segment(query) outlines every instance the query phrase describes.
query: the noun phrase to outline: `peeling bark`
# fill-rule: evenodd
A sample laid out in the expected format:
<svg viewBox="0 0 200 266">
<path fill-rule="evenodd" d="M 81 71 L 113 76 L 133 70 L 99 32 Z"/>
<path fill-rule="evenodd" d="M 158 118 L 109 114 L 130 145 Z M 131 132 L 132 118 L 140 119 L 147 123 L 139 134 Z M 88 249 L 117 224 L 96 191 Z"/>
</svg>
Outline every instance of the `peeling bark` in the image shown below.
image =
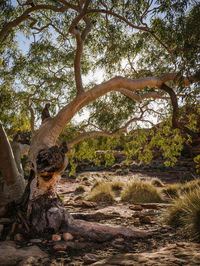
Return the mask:
<svg viewBox="0 0 200 266">
<path fill-rule="evenodd" d="M 0 204 L 4 204 L 14 200 L 18 199 L 23 195 L 25 187 L 25 181 L 23 177 L 18 170 L 14 157 L 14 155 L 11 146 L 9 142 L 5 131 L 1 123 L 0 124 L 0 151 L 1 149 L 0 156 L 0 170 L 2 174 L 4 181 L 0 189 Z"/>
</svg>

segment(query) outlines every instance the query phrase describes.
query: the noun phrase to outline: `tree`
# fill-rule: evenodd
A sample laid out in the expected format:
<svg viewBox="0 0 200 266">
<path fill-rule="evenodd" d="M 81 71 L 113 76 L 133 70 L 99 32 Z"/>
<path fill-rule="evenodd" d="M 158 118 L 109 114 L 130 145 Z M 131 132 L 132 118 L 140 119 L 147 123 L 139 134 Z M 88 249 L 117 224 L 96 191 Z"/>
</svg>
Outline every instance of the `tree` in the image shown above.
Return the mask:
<svg viewBox="0 0 200 266">
<path fill-rule="evenodd" d="M 166 1 L 163 5 L 162 1 L 109 1 L 82 1 L 48 0 L 50 1 L 25 2 L 19 1 L 16 6 L 10 1 L 2 2 L 2 26 L 0 34 L 2 62 L 1 73 L 3 78 L 1 83 L 5 96 L 11 101 L 20 100 L 22 109 L 26 107 L 25 118 L 30 110 L 31 121 L 30 125 L 33 136 L 29 151 L 29 156 L 31 171 L 28 184 L 22 198 L 17 204 L 18 216 L 22 217 L 22 212 L 26 214 L 26 221 L 22 219 L 27 231 L 31 228 L 34 232 L 41 233 L 60 230 L 67 227 L 68 230 L 95 238 L 104 231 L 103 238 L 116 234 L 140 235 L 129 230 L 113 229 L 98 225 L 92 225 L 86 222 L 73 220 L 63 207 L 56 193 L 56 185 L 68 162 L 65 154 L 69 154 L 72 146 L 82 140 L 99 135 L 106 136 L 114 136 L 118 133 L 125 131 L 132 122 L 143 119 L 143 115 L 133 118 L 135 112 L 149 113 L 150 105 L 155 99 L 170 100 L 170 104 L 166 107 L 172 109 L 172 126 L 193 136 L 199 135 L 199 127 L 195 133 L 179 121 L 177 94 L 185 104 L 187 95 L 190 101 L 196 102 L 198 94 L 199 70 L 199 36 L 197 28 L 200 5 L 194 1 L 174 0 Z M 93 120 L 96 126 L 100 125 L 107 129 L 111 129 L 112 133 L 98 131 L 84 132 L 59 147 L 55 144 L 59 136 L 70 122 L 74 115 L 88 105 L 93 111 L 89 120 Z M 34 125 L 38 125 L 40 121 L 37 114 L 41 112 L 41 102 L 59 103 L 54 110 L 55 115 L 45 119 L 36 131 Z M 84 82 L 91 70 L 98 71 L 100 67 L 104 68 L 106 80 L 98 85 Z M 23 33 L 30 38 L 29 52 L 22 53 L 16 45 L 17 41 L 16 36 Z M 132 107 L 131 111 L 118 112 L 116 116 L 111 110 L 116 110 L 122 106 Z M 2 141 L 1 146 L 9 146 L 2 128 L 0 136 Z M 102 122 L 101 114 L 110 114 L 110 118 Z M 104 103 L 99 98 L 109 93 L 109 97 L 105 96 Z M 143 106 L 138 106 L 137 102 L 142 102 Z M 11 175 L 16 178 L 16 170 Z M 122 70 L 123 64 L 127 64 L 126 68 Z M 11 127 L 8 120 L 7 128 Z M 115 123 L 109 123 L 113 119 Z M 116 106 L 119 99 L 120 104 Z M 188 30 L 191 35 L 187 35 Z M 191 45 L 192 49 L 187 48 Z"/>
</svg>

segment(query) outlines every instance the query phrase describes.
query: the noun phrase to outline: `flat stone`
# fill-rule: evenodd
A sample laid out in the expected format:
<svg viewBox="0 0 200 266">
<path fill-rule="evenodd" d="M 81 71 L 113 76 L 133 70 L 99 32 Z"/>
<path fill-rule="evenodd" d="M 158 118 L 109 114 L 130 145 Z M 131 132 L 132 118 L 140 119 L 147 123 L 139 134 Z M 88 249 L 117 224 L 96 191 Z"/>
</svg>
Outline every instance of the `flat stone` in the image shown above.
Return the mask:
<svg viewBox="0 0 200 266">
<path fill-rule="evenodd" d="M 152 221 L 150 217 L 151 216 L 141 216 L 139 219 L 141 223 L 148 224 L 150 224 Z"/>
<path fill-rule="evenodd" d="M 18 248 L 14 241 L 3 241 L 5 242 L 0 242 L 0 264 L 1 266 L 10 265 L 17 265 L 30 257 L 36 258 L 37 259 L 47 257 L 48 255 L 39 248 L 40 247 L 34 246 L 28 247 Z"/>
<path fill-rule="evenodd" d="M 12 220 L 8 218 L 0 218 L 0 224 L 8 224 L 12 223 Z"/>
<path fill-rule="evenodd" d="M 57 244 L 53 246 L 53 249 L 57 251 L 65 251 L 66 250 L 68 245 L 65 243 L 60 243 L 62 244 Z"/>
<path fill-rule="evenodd" d="M 63 239 L 66 241 L 72 241 L 74 238 L 72 234 L 65 232 L 67 233 L 63 233 Z"/>
<path fill-rule="evenodd" d="M 83 258 L 83 261 L 88 264 L 91 263 L 97 262 L 96 261 L 100 258 L 94 254 L 91 254 L 90 253 L 86 254 Z"/>
<path fill-rule="evenodd" d="M 14 236 L 14 240 L 18 241 L 22 241 L 23 239 L 23 238 L 22 234 L 19 233 Z"/>
<path fill-rule="evenodd" d="M 124 238 L 116 238 L 115 241 L 116 242 L 120 243 L 124 242 Z"/>
<path fill-rule="evenodd" d="M 143 209 L 144 208 L 140 205 L 133 205 L 135 206 L 130 206 L 128 207 L 132 210 L 138 211 L 142 211 Z"/>
<path fill-rule="evenodd" d="M 0 224 L 0 237 L 1 237 L 4 226 L 3 224 Z"/>
<path fill-rule="evenodd" d="M 134 219 L 133 223 L 135 226 L 139 226 L 140 224 L 140 220 L 141 219 L 138 218 Z"/>
<path fill-rule="evenodd" d="M 41 243 L 43 241 L 40 239 L 31 239 L 30 242 L 33 243 Z"/>
<path fill-rule="evenodd" d="M 60 241 L 61 240 L 61 236 L 57 234 L 53 234 L 52 236 L 52 240 L 55 241 Z"/>
</svg>

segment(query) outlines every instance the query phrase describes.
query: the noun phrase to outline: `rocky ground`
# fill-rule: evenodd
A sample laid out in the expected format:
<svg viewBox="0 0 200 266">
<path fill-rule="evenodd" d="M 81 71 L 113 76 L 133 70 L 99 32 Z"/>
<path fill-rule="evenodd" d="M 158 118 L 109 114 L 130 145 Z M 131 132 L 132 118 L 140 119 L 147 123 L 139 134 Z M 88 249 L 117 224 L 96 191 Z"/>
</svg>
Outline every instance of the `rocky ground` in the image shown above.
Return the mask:
<svg viewBox="0 0 200 266">
<path fill-rule="evenodd" d="M 48 239 L 40 239 L 36 238 L 25 240 L 19 235 L 15 236 L 15 241 L 6 240 L 0 242 L 0 265 L 101 265 L 200 265 L 200 244 L 196 243 L 185 236 L 184 232 L 178 232 L 163 223 L 162 218 L 164 212 L 170 203 L 150 204 L 129 204 L 120 202 L 120 198 L 116 197 L 116 202 L 111 204 L 93 203 L 85 200 L 84 195 L 88 193 L 95 181 L 99 179 L 107 181 L 114 180 L 122 180 L 126 182 L 135 179 L 149 180 L 153 177 L 160 177 L 165 184 L 174 182 L 188 176 L 190 172 L 188 168 L 183 171 L 177 171 L 173 170 L 173 174 L 168 171 L 160 171 L 163 169 L 138 169 L 137 167 L 133 170 L 125 168 L 122 164 L 121 167 L 114 167 L 110 171 L 92 172 L 86 172 L 79 174 L 76 178 L 62 178 L 58 188 L 58 193 L 61 197 L 67 210 L 76 218 L 89 221 L 93 221 L 105 224 L 123 226 L 148 232 L 148 236 L 144 239 L 133 239 L 117 237 L 111 241 L 102 243 L 94 243 L 81 238 L 75 237 L 69 234 L 50 235 Z M 80 185 L 84 185 L 85 192 L 78 189 Z M 0 229 L 5 222 L 0 219 Z"/>
</svg>

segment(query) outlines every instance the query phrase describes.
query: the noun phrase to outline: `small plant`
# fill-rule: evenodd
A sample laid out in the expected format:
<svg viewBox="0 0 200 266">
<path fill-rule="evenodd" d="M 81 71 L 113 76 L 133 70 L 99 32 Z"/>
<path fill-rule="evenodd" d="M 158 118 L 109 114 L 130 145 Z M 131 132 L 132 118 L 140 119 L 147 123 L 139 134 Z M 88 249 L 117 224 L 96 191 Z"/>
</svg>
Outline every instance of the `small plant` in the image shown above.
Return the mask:
<svg viewBox="0 0 200 266">
<path fill-rule="evenodd" d="M 175 198 L 179 197 L 179 192 L 181 185 L 182 184 L 178 184 L 179 183 L 175 184 L 171 184 L 162 189 L 161 192 L 165 195 L 170 198 Z"/>
<path fill-rule="evenodd" d="M 200 174 L 200 154 L 198 155 L 194 158 L 194 162 L 196 163 L 196 167 L 195 165 L 196 169 L 196 173 L 199 174 Z"/>
<path fill-rule="evenodd" d="M 159 187 L 163 187 L 164 185 L 162 181 L 158 178 L 152 178 L 151 183 L 153 186 Z"/>
<path fill-rule="evenodd" d="M 58 194 L 59 199 L 63 202 L 64 200 L 64 195 L 62 194 Z"/>
<path fill-rule="evenodd" d="M 199 237 L 200 235 L 200 186 L 197 187 L 197 188 L 184 194 L 182 198 L 174 200 L 173 205 L 168 209 L 167 210 L 164 217 L 164 221 L 168 224 L 174 227 L 179 227 L 179 228 L 184 230 L 184 232 L 190 234 L 188 235 Z"/>
<path fill-rule="evenodd" d="M 148 183 L 139 181 L 135 181 L 130 184 L 126 186 L 122 192 L 121 196 L 121 200 L 125 202 L 134 203 L 144 203 L 157 202 L 161 202 L 163 201 L 161 195 L 156 188 L 152 185 Z"/>
<path fill-rule="evenodd" d="M 108 203 L 114 202 L 114 194 L 112 190 L 111 191 L 111 186 L 109 182 L 104 182 L 95 187 L 86 198 L 86 200 L 92 201 L 95 202 L 110 202 Z"/>
</svg>

